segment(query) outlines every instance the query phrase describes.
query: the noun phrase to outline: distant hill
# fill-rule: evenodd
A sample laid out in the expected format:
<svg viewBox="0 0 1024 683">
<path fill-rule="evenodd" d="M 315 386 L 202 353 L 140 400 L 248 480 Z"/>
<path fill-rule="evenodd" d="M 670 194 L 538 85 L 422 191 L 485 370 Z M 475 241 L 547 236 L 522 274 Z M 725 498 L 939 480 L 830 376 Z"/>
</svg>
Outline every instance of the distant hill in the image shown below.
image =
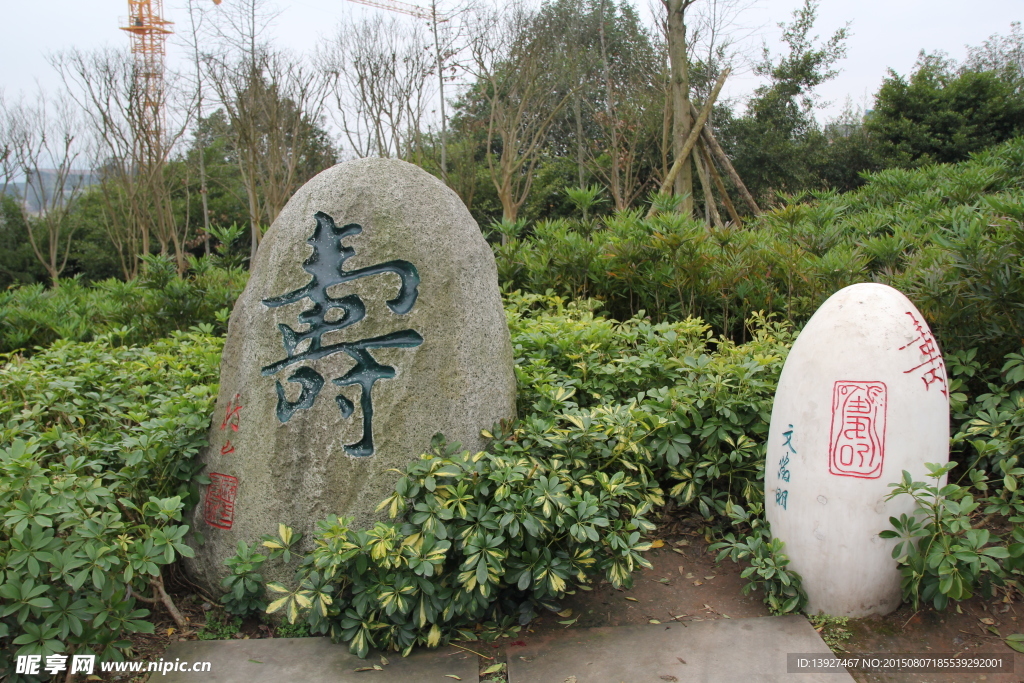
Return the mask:
<svg viewBox="0 0 1024 683">
<path fill-rule="evenodd" d="M 33 215 L 40 215 L 46 206 L 51 205 L 58 192 L 65 198 L 70 197 L 77 191 L 81 190 L 100 181 L 100 174 L 96 171 L 74 171 L 70 172 L 64 182 L 63 187 L 58 190 L 58 172 L 53 169 L 40 169 L 28 175 L 26 182 L 8 184 L 6 193 L 23 201 L 26 212 Z"/>
</svg>

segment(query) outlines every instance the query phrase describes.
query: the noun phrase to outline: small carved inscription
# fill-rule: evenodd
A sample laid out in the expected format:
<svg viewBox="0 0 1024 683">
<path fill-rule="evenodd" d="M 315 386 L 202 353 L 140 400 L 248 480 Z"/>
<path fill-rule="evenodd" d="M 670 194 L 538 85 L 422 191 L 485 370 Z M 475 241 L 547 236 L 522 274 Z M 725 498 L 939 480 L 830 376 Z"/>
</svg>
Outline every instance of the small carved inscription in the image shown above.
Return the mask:
<svg viewBox="0 0 1024 683">
<path fill-rule="evenodd" d="M 286 358 L 262 368 L 263 376 L 272 375 L 296 363 L 315 360 L 340 352 L 348 354 L 356 365 L 343 376 L 330 380 L 337 386 L 359 385 L 363 432 L 361 441 L 343 447 L 353 457 L 367 457 L 374 454 L 372 389 L 375 381 L 395 377 L 396 368 L 378 363 L 369 350 L 376 348 L 407 348 L 422 345 L 423 337 L 414 330 L 408 329 L 362 340 L 323 345 L 323 334 L 344 329 L 362 320 L 367 312 L 360 295 L 352 294 L 335 298 L 326 291 L 333 286 L 384 273 L 394 273 L 401 279 L 398 295 L 385 303 L 394 312 L 403 316 L 412 309 L 418 296 L 419 273 L 411 262 L 395 260 L 348 272 L 343 267 L 346 260 L 355 254 L 355 249 L 343 245 L 344 239 L 362 232 L 362 226 L 352 223 L 339 228 L 328 214 L 318 211 L 315 215 L 316 227 L 307 242 L 314 250 L 302 266 L 312 277 L 306 285 L 292 292 L 262 300 L 265 306 L 273 308 L 308 299 L 313 307 L 297 315 L 299 324 L 308 326 L 301 332 L 285 324 L 278 324 L 286 354 Z M 296 411 L 311 408 L 325 383 L 324 377 L 312 367 L 300 366 L 286 379 L 302 387 L 297 400 L 288 402 L 281 380 L 276 381 L 278 400 L 276 413 L 280 422 L 287 422 Z M 354 413 L 354 404 L 340 392 L 334 399 L 344 419 Z M 326 319 L 331 309 L 340 309 L 342 315 L 332 322 Z M 298 345 L 309 340 L 305 351 L 297 351 Z"/>
<path fill-rule="evenodd" d="M 793 425 L 790 424 L 787 431 L 783 433 L 785 441 L 783 446 L 786 450 L 781 458 L 778 473 L 778 477 L 789 484 L 791 474 L 788 466 L 790 463 L 790 453 L 795 454 L 797 453 L 791 442 L 793 437 Z"/>
<path fill-rule="evenodd" d="M 234 507 L 238 484 L 238 479 L 234 476 L 218 473 L 210 473 L 211 484 L 207 487 L 207 492 L 204 510 L 204 519 L 211 526 L 222 529 L 230 530 L 233 523 Z"/>
<path fill-rule="evenodd" d="M 236 393 L 229 402 L 228 406 L 226 407 L 224 419 L 219 429 L 223 430 L 229 427 L 235 432 L 239 431 L 240 417 L 240 412 L 243 406 L 240 402 L 240 394 Z"/>
<path fill-rule="evenodd" d="M 794 431 L 791 423 L 783 434 L 785 440 L 783 446 L 784 450 L 779 465 L 777 475 L 780 480 L 789 483 L 791 478 L 791 472 L 788 468 L 790 461 L 790 453 L 796 454 L 796 451 L 792 444 L 792 440 Z M 785 510 L 787 509 L 788 491 L 780 488 L 776 488 L 775 493 L 775 502 Z"/>
<path fill-rule="evenodd" d="M 829 455 L 829 471 L 835 475 L 868 478 L 877 478 L 881 476 L 884 458 L 887 398 L 887 387 L 883 382 L 853 381 L 839 381 L 834 384 Z"/>
<path fill-rule="evenodd" d="M 906 314 L 911 318 L 918 336 L 900 348 L 901 351 L 912 347 L 917 349 L 924 361 L 905 371 L 904 375 L 920 370 L 920 376 L 927 391 L 934 383 L 943 395 L 948 397 L 948 388 L 945 368 L 943 359 L 937 343 L 932 334 L 909 310 Z"/>
</svg>

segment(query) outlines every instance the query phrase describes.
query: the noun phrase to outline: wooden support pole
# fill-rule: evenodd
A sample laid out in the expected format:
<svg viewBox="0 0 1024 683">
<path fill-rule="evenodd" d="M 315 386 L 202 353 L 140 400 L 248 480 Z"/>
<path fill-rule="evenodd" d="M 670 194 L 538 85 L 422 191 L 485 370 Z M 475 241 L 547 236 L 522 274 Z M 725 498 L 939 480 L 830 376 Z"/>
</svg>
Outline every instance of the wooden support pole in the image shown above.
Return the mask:
<svg viewBox="0 0 1024 683">
<path fill-rule="evenodd" d="M 727 173 L 743 199 L 751 209 L 755 216 L 762 213 L 760 209 L 721 147 L 714 135 L 709 128 L 702 127 L 702 133 L 710 151 L 719 164 Z M 696 109 L 691 103 L 691 112 L 696 114 Z"/>
<path fill-rule="evenodd" d="M 710 114 L 713 105 L 723 86 L 725 81 L 731 70 L 727 68 L 719 77 L 712 91 L 693 125 L 689 136 L 685 142 L 682 150 L 663 181 L 659 192 L 664 193 L 673 185 L 675 178 L 682 168 L 683 164 L 689 160 L 692 151 Z M 646 215 L 649 219 L 654 213 L 654 204 Z"/>
<path fill-rule="evenodd" d="M 712 225 L 717 228 L 723 227 L 722 221 L 717 208 L 711 186 L 706 165 L 700 154 L 700 144 L 698 140 L 698 144 L 694 148 L 692 153 L 704 197 L 705 205 L 708 217 Z"/>
<path fill-rule="evenodd" d="M 703 139 L 702 139 L 698 146 L 704 160 L 707 168 L 734 225 L 738 227 L 742 227 L 742 222 L 740 217 L 728 194 L 721 177 L 712 160 L 711 156 Z"/>
</svg>

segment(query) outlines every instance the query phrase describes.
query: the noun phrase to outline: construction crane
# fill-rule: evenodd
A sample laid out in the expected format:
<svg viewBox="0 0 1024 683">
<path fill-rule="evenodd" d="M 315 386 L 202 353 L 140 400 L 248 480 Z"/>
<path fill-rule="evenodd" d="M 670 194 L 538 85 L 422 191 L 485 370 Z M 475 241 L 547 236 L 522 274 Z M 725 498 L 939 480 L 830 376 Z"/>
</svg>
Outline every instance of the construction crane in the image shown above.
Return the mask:
<svg viewBox="0 0 1024 683">
<path fill-rule="evenodd" d="M 431 12 L 415 5 L 395 0 L 350 0 L 350 1 L 374 7 L 407 14 L 423 19 L 432 19 L 433 16 Z M 444 19 L 438 19 L 438 21 L 444 21 Z"/>
<path fill-rule="evenodd" d="M 163 118 L 162 114 L 163 96 L 165 47 L 167 36 L 174 32 L 169 28 L 173 22 L 163 19 L 163 0 L 128 0 L 129 13 L 127 25 L 120 28 L 131 35 L 131 50 L 135 58 L 137 91 L 139 96 L 142 134 L 146 148 L 152 152 L 159 149 Z"/>
</svg>

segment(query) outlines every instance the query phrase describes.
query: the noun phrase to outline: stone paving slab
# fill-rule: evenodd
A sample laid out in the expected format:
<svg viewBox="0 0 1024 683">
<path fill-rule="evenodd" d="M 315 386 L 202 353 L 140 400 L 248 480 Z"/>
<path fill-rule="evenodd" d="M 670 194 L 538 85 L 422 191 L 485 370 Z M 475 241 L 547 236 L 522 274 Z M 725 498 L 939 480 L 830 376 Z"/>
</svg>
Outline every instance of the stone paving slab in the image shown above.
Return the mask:
<svg viewBox="0 0 1024 683">
<path fill-rule="evenodd" d="M 170 645 L 163 656 L 164 661 L 211 662 L 210 672 L 169 672 L 165 675 L 153 674 L 150 681 L 164 683 L 279 683 L 292 681 L 306 683 L 452 683 L 453 679 L 446 675 L 456 675 L 464 683 L 475 683 L 479 680 L 477 657 L 455 648 L 443 648 L 435 650 L 418 650 L 405 659 L 397 653 L 387 654 L 388 663 L 382 671 L 354 672 L 356 668 L 380 664 L 379 655 L 370 655 L 365 661 L 348 652 L 347 645 L 331 643 L 330 638 L 286 638 L 179 642 Z"/>
<path fill-rule="evenodd" d="M 787 673 L 787 653 L 812 653 L 832 659 L 833 654 L 803 616 L 786 616 L 743 619 L 720 619 L 711 621 L 571 630 L 545 637 L 529 639 L 525 646 L 508 646 L 509 683 L 660 683 L 675 681 L 682 683 L 769 683 L 797 681 L 801 683 L 852 683 L 854 679 L 843 668 L 837 673 Z"/>
</svg>

